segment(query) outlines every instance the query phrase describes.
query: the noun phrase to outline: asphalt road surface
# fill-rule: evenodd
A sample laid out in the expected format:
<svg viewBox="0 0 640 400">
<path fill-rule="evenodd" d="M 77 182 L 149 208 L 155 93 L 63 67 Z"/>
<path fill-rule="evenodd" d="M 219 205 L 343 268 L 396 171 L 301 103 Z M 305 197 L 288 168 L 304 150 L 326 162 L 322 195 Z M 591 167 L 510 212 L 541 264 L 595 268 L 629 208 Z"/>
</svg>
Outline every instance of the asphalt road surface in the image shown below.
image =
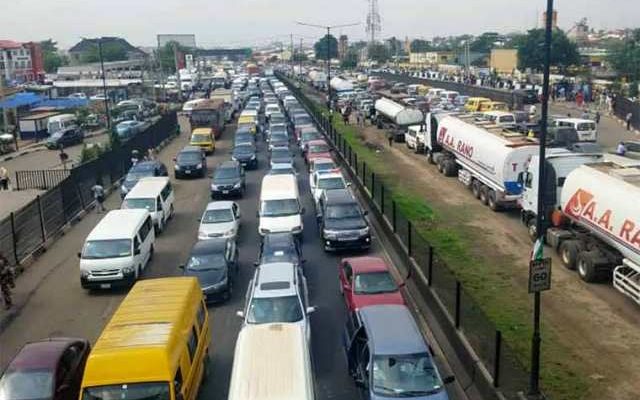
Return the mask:
<svg viewBox="0 0 640 400">
<path fill-rule="evenodd" d="M 4 368 L 23 343 L 51 336 L 69 336 L 84 337 L 94 342 L 127 291 L 87 292 L 80 287 L 77 253 L 81 248 L 85 238 L 101 217 L 94 210 L 48 250 L 46 254 L 35 262 L 21 279 L 41 279 L 25 305 L 0 335 L 0 369 Z M 336 266 L 343 254 L 335 255 L 325 253 L 321 248 L 303 160 L 298 155 L 296 161 L 299 171 L 299 182 L 305 208 L 303 255 L 307 261 L 304 267 L 309 284 L 311 304 L 318 306 L 318 311 L 311 316 L 313 353 L 318 399 L 355 399 L 360 398 L 346 370 L 346 362 L 341 345 L 341 334 L 345 316 L 345 309 L 339 293 Z M 229 302 L 210 307 L 212 336 L 210 349 L 212 364 L 211 378 L 204 384 L 200 397 L 213 400 L 226 399 L 236 338 L 242 322 L 234 313 L 243 308 L 244 295 L 258 255 L 259 238 L 256 215 L 260 182 L 266 171 L 267 161 L 264 143 L 259 142 L 259 170 L 247 171 L 247 189 L 243 198 L 237 200 L 243 215 L 242 225 L 238 238 L 240 272 L 237 279 L 233 296 Z M 196 239 L 199 218 L 209 200 L 209 179 L 177 180 L 172 178 L 176 194 L 175 215 L 156 242 L 154 259 L 143 273 L 142 279 L 178 275 L 182 272 L 177 266 L 183 263 Z M 231 125 L 218 142 L 215 154 L 208 158 L 209 171 L 218 163 L 229 158 L 233 129 Z M 160 157 L 171 169 L 171 159 L 187 141 L 188 137 L 180 136 L 161 152 Z M 117 190 L 107 199 L 106 206 L 112 210 L 121 204 Z M 458 384 L 448 387 L 452 399 L 462 398 Z M 374 231 L 374 245 L 369 254 L 382 253 Z M 436 353 L 442 354 L 437 345 L 433 343 Z"/>
</svg>

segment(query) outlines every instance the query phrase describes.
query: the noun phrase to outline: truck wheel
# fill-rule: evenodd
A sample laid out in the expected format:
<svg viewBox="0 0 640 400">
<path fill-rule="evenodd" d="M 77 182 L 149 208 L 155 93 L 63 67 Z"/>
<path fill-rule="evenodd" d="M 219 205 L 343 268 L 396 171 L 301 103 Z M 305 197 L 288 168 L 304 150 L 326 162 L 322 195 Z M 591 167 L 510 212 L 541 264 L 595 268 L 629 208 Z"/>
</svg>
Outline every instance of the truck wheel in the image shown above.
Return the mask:
<svg viewBox="0 0 640 400">
<path fill-rule="evenodd" d="M 480 193 L 482 184 L 477 180 L 475 179 L 473 179 L 471 186 L 471 190 L 474 196 L 478 199 L 480 198 Z"/>
<path fill-rule="evenodd" d="M 437 168 L 440 173 L 444 173 L 444 164 L 445 160 L 441 157 L 442 158 L 438 158 L 436 162 L 437 164 Z"/>
<path fill-rule="evenodd" d="M 583 281 L 591 283 L 596 281 L 598 276 L 596 265 L 596 259 L 598 255 L 596 251 L 581 251 L 577 256 L 576 263 L 578 271 L 579 276 Z"/>
<path fill-rule="evenodd" d="M 566 240 L 562 242 L 558 248 L 558 253 L 561 259 L 562 263 L 567 269 L 571 270 L 575 270 L 576 266 L 577 255 L 580 250 L 580 243 L 576 240 Z"/>
<path fill-rule="evenodd" d="M 497 196 L 495 191 L 493 189 L 489 189 L 487 202 L 489 207 L 492 211 L 499 211 L 500 209 L 500 205 L 497 200 Z"/>
<path fill-rule="evenodd" d="M 490 189 L 487 186 L 483 185 L 482 186 L 480 192 L 480 198 L 479 198 L 481 202 L 482 203 L 486 205 L 488 204 L 488 199 L 489 193 L 488 193 Z"/>
<path fill-rule="evenodd" d="M 443 167 L 444 171 L 443 172 L 445 176 L 449 177 L 453 177 L 457 175 L 457 164 L 452 160 L 447 160 L 443 163 Z"/>
<path fill-rule="evenodd" d="M 537 239 L 537 233 L 536 218 L 532 217 L 526 222 L 528 234 L 531 241 L 535 243 Z"/>
</svg>

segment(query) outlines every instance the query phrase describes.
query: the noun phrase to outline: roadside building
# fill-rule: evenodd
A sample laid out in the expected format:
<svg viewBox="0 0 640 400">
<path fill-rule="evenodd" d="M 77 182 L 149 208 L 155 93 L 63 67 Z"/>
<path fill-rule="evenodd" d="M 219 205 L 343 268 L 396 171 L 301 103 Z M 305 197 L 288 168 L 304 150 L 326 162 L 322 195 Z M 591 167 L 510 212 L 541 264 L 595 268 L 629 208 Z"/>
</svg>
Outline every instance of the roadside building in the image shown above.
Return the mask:
<svg viewBox="0 0 640 400">
<path fill-rule="evenodd" d="M 42 51 L 38 43 L 30 42 L 23 43 L 10 40 L 0 40 L 0 73 L 4 78 L 6 82 L 31 82 L 41 80 L 44 76 L 44 68 Z"/>
<path fill-rule="evenodd" d="M 84 38 L 74 46 L 69 49 L 69 56 L 72 63 L 82 63 L 86 56 L 96 51 L 100 40 L 104 51 L 108 48 L 114 49 L 115 48 L 123 49 L 126 55 L 126 59 L 129 60 L 143 59 L 148 56 L 145 52 L 132 45 L 123 38 L 113 37 L 103 37 L 95 39 L 88 39 Z"/>
<path fill-rule="evenodd" d="M 409 54 L 409 64 L 428 64 L 432 65 L 443 64 L 448 64 L 454 61 L 454 53 L 449 51 L 439 51 L 437 52 L 413 52 Z"/>
<path fill-rule="evenodd" d="M 489 68 L 499 74 L 511 74 L 517 69 L 518 63 L 518 57 L 516 49 L 491 49 Z"/>
</svg>

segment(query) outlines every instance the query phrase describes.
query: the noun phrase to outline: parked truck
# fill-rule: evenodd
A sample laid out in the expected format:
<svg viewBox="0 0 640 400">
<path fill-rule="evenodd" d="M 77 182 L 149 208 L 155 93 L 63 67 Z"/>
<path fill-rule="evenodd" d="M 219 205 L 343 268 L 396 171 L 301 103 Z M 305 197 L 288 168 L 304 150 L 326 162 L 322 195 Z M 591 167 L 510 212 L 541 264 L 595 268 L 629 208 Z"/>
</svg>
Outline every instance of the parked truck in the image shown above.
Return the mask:
<svg viewBox="0 0 640 400">
<path fill-rule="evenodd" d="M 532 156 L 538 154 L 538 143 L 522 134 L 508 130 L 485 121 L 477 121 L 471 114 L 457 114 L 456 113 L 429 113 L 415 135 L 416 151 L 426 153 L 430 163 L 437 165 L 439 171 L 446 176 L 457 176 L 460 181 L 471 190 L 474 196 L 495 211 L 504 208 L 514 208 L 522 193 L 522 186 L 518 181 L 518 174 L 524 170 Z"/>
<path fill-rule="evenodd" d="M 310 84 L 315 88 L 319 90 L 323 90 L 326 89 L 327 81 L 327 77 L 326 73 L 319 71 L 314 70 L 310 72 L 309 71 L 308 77 Z"/>
<path fill-rule="evenodd" d="M 408 127 L 412 125 L 421 124 L 425 117 L 420 110 L 405 106 L 387 98 L 381 98 L 375 101 L 374 106 L 376 113 L 373 123 L 374 122 L 379 129 L 388 129 L 392 130 L 396 141 L 404 141 L 405 132 Z"/>
<path fill-rule="evenodd" d="M 569 269 L 576 269 L 582 280 L 590 282 L 612 279 L 615 288 L 640 305 L 640 214 L 637 209 L 640 198 L 640 168 L 636 166 L 623 166 L 610 161 L 604 161 L 601 155 L 551 152 L 546 158 L 547 176 L 545 187 L 545 220 L 550 226 L 546 234 L 546 243 L 558 252 L 563 265 Z M 524 184 L 522 203 L 522 221 L 529 227 L 530 235 L 535 235 L 535 221 L 537 209 L 537 188 L 539 179 L 538 156 L 534 156 L 521 179 Z"/>
<path fill-rule="evenodd" d="M 353 91 L 354 87 L 353 83 L 347 80 L 340 77 L 335 77 L 331 79 L 330 83 L 332 90 L 333 90 L 338 93 L 343 92 L 348 92 Z"/>
</svg>

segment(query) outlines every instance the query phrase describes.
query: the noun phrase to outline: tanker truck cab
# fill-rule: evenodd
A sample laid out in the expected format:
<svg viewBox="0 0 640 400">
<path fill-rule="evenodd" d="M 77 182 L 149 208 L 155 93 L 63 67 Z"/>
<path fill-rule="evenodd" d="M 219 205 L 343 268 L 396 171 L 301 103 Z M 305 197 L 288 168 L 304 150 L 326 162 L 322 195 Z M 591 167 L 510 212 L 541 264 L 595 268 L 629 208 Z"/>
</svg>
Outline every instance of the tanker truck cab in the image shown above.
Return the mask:
<svg viewBox="0 0 640 400">
<path fill-rule="evenodd" d="M 569 127 L 574 129 L 577 133 L 579 141 L 583 141 L 593 142 L 597 141 L 597 126 L 595 121 L 586 119 L 570 118 L 563 118 L 554 120 L 554 126 L 559 127 Z"/>
</svg>

